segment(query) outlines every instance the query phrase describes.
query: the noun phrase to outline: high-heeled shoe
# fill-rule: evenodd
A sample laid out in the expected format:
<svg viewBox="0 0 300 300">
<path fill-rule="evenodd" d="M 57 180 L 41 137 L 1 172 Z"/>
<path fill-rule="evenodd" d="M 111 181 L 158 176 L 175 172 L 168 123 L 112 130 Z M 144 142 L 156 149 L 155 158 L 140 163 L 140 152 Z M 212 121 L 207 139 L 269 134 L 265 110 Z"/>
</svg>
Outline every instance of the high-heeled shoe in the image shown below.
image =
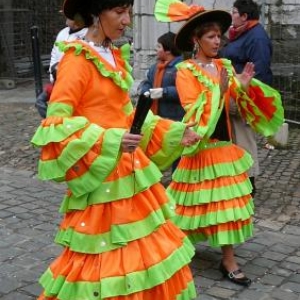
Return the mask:
<svg viewBox="0 0 300 300">
<path fill-rule="evenodd" d="M 241 277 L 237 277 L 235 276 L 243 272 L 239 269 L 235 270 L 236 271 L 228 272 L 228 271 L 225 267 L 221 261 L 219 268 L 220 271 L 223 275 L 225 277 L 231 281 L 232 282 L 236 284 L 248 287 L 250 286 L 252 282 L 249 278 L 245 276 Z"/>
</svg>

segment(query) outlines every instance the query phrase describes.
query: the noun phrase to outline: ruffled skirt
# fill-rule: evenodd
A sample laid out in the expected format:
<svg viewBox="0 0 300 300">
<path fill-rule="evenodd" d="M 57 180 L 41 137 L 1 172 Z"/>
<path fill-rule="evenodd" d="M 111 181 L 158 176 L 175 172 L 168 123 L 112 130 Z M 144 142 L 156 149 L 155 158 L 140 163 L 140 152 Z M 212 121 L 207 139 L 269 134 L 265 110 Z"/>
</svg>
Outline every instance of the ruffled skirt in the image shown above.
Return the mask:
<svg viewBox="0 0 300 300">
<path fill-rule="evenodd" d="M 116 300 L 150 300 L 154 299 L 175 300 L 186 300 L 195 298 L 196 294 L 192 274 L 188 266 L 194 254 L 194 248 L 183 232 L 168 219 L 174 214 L 175 205 L 170 203 L 161 184 L 155 184 L 150 188 L 130 198 L 96 205 L 90 205 L 86 209 L 66 212 L 55 241 L 65 247 L 60 256 L 53 262 L 39 280 L 45 290 L 38 300 L 98 300 L 103 299 Z"/>
<path fill-rule="evenodd" d="M 172 181 L 166 191 L 176 200 L 176 215 L 173 219 L 176 224 L 187 234 L 193 243 L 208 240 L 209 244 L 214 247 L 219 247 L 225 245 L 231 245 L 244 242 L 248 238 L 252 236 L 253 231 L 252 216 L 254 212 L 254 208 L 253 201 L 250 194 L 252 190 L 251 182 L 248 177 L 247 172 L 253 162 L 251 156 L 241 148 L 229 142 L 211 142 L 201 146 L 196 155 L 192 156 L 186 156 L 182 158 L 176 170 L 173 174 Z"/>
</svg>

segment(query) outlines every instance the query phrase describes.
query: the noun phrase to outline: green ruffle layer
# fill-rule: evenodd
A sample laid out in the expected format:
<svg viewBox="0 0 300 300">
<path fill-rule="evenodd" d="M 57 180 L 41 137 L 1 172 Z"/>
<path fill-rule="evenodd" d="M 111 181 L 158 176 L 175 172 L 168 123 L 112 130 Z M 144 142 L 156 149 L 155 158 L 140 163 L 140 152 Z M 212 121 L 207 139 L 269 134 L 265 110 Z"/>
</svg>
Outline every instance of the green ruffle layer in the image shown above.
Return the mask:
<svg viewBox="0 0 300 300">
<path fill-rule="evenodd" d="M 72 227 L 67 230 L 60 230 L 56 236 L 55 242 L 64 246 L 69 247 L 72 251 L 81 253 L 96 254 L 102 253 L 114 250 L 122 247 L 130 242 L 147 236 L 158 228 L 163 224 L 166 223 L 166 219 L 170 219 L 174 216 L 175 204 L 168 203 L 156 211 L 152 212 L 149 216 L 142 220 L 126 224 L 112 225 L 111 227 L 111 231 L 103 234 L 93 235 L 76 232 Z"/>
<path fill-rule="evenodd" d="M 254 130 L 262 135 L 267 137 L 273 135 L 277 132 L 284 121 L 284 110 L 282 104 L 281 97 L 278 91 L 256 79 L 254 77 L 251 81 L 249 88 L 249 95 L 239 86 L 236 92 L 239 96 L 237 103 L 239 109 L 244 117 L 248 123 Z M 275 110 L 274 114 L 270 120 L 267 119 L 264 114 L 254 102 L 251 98 L 251 94 L 255 95 L 261 103 L 267 102 L 271 102 Z M 254 111 L 250 111 L 248 107 L 252 107 L 250 108 Z M 266 103 L 266 105 L 270 106 L 270 103 Z"/>
<path fill-rule="evenodd" d="M 130 198 L 136 194 L 138 194 L 153 185 L 160 182 L 162 175 L 160 171 L 156 168 L 154 166 L 152 162 L 150 162 L 150 165 L 141 170 L 139 169 L 133 173 L 126 177 L 120 178 L 114 181 L 106 182 L 101 183 L 101 185 L 89 194 L 85 194 L 77 197 L 72 194 L 65 196 L 61 205 L 60 210 L 61 213 L 65 213 L 74 210 L 83 210 L 90 205 L 101 204 L 119 200 L 119 199 L 123 199 Z"/>
<path fill-rule="evenodd" d="M 118 162 L 120 155 L 120 146 L 125 130 L 115 128 L 106 130 L 95 124 L 85 125 L 89 123 L 85 118 L 79 117 L 65 118 L 62 124 L 48 126 L 46 127 L 40 126 L 37 131 L 32 140 L 33 145 L 41 147 L 53 142 L 58 142 L 69 137 L 80 129 L 85 128 L 80 138 L 74 140 L 68 143 L 60 155 L 56 159 L 45 161 L 40 160 L 38 169 L 39 173 L 39 178 L 43 180 L 54 180 L 61 181 L 65 179 L 66 172 L 72 167 L 76 170 L 76 162 L 86 154 L 87 154 L 100 137 L 104 135 L 102 144 L 101 153 L 93 162 L 88 171 L 81 176 L 67 182 L 69 188 L 76 197 L 89 193 L 99 187 L 99 182 L 104 181 L 114 168 Z"/>
<path fill-rule="evenodd" d="M 153 155 L 149 157 L 156 165 L 160 170 L 165 170 L 172 165 L 173 161 L 180 157 L 184 148 L 181 143 L 184 133 L 186 129 L 186 125 L 181 122 L 173 122 L 163 136 L 159 146 L 160 150 Z M 153 133 L 157 124 L 161 118 L 149 111 L 143 126 L 142 130 L 143 136 L 142 140 L 140 144 L 141 148 L 147 153 L 147 147 L 151 141 L 153 143 Z"/>
<path fill-rule="evenodd" d="M 45 297 L 53 297 L 55 296 L 61 300 L 73 300 L 92 299 L 99 300 L 120 295 L 127 295 L 149 289 L 161 284 L 172 277 L 175 273 L 186 265 L 190 263 L 194 253 L 194 248 L 186 238 L 183 245 L 177 249 L 166 259 L 146 270 L 142 271 L 133 272 L 124 276 L 119 276 L 103 279 L 99 282 L 75 282 L 77 283 L 68 282 L 65 277 L 61 276 L 54 278 L 50 268 L 43 275 L 40 280 L 41 285 L 45 288 Z M 195 291 L 192 282 L 188 289 L 180 299 L 190 299 L 186 296 L 191 294 L 194 298 Z"/>
<path fill-rule="evenodd" d="M 198 191 L 188 192 L 174 190 L 170 185 L 167 189 L 168 195 L 176 200 L 177 205 L 192 206 L 213 202 L 217 202 L 221 200 L 229 200 L 234 198 L 238 198 L 243 196 L 248 195 L 252 192 L 252 186 L 250 180 L 247 179 L 246 181 L 229 186 L 227 186 L 211 189 Z"/>
<path fill-rule="evenodd" d="M 212 247 L 220 247 L 226 245 L 232 245 L 239 244 L 244 242 L 253 235 L 253 225 L 252 223 L 242 227 L 240 230 L 230 231 L 220 231 L 215 234 L 208 237 L 202 233 L 189 233 L 188 237 L 193 244 L 196 244 L 200 242 L 208 241 L 209 245 Z"/>
<path fill-rule="evenodd" d="M 235 161 L 231 162 L 215 164 L 205 167 L 201 169 L 193 170 L 178 168 L 175 171 L 172 176 L 172 180 L 176 182 L 182 182 L 191 184 L 201 182 L 205 180 L 210 180 L 221 177 L 228 176 L 232 176 L 232 174 L 238 175 L 247 172 L 253 163 L 253 159 L 249 153 L 245 151 L 243 156 L 239 159 Z M 225 147 L 232 144 L 231 142 L 219 141 L 220 142 L 210 143 L 203 142 L 199 144 L 197 151 L 198 152 L 209 149 L 218 148 Z"/>
<path fill-rule="evenodd" d="M 177 226 L 184 230 L 192 230 L 196 229 L 200 227 L 207 227 L 219 224 L 222 224 L 234 221 L 242 220 L 246 220 L 250 218 L 254 213 L 254 205 L 252 199 L 247 205 L 241 208 L 231 208 L 226 210 L 215 212 L 211 212 L 204 215 L 198 216 L 193 216 L 189 217 L 187 216 L 177 215 L 172 219 Z"/>
</svg>

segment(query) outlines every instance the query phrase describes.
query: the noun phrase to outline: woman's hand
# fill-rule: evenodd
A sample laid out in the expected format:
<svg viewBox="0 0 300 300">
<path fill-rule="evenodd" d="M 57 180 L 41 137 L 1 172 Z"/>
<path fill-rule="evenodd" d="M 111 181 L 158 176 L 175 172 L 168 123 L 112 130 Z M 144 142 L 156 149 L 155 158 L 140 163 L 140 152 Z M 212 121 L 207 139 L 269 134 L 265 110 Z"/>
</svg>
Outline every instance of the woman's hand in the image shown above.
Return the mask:
<svg viewBox="0 0 300 300">
<path fill-rule="evenodd" d="M 254 64 L 250 62 L 247 62 L 241 74 L 236 74 L 237 79 L 239 80 L 241 84 L 243 89 L 247 92 L 252 78 L 254 77 L 255 73 L 254 68 Z"/>
<path fill-rule="evenodd" d="M 229 78 L 227 70 L 224 68 L 222 68 L 220 74 L 220 90 L 221 98 L 222 98 L 224 94 L 227 90 L 229 85 Z"/>
<path fill-rule="evenodd" d="M 182 139 L 181 142 L 182 145 L 187 147 L 193 145 L 203 138 L 201 137 L 195 132 L 188 127 L 194 127 L 197 123 L 195 122 L 193 123 L 191 123 L 187 124 L 187 126 Z"/>
<path fill-rule="evenodd" d="M 133 134 L 126 132 L 123 137 L 121 145 L 123 153 L 124 152 L 131 153 L 135 151 L 135 150 L 138 146 L 142 138 L 142 135 L 138 134 Z"/>
</svg>

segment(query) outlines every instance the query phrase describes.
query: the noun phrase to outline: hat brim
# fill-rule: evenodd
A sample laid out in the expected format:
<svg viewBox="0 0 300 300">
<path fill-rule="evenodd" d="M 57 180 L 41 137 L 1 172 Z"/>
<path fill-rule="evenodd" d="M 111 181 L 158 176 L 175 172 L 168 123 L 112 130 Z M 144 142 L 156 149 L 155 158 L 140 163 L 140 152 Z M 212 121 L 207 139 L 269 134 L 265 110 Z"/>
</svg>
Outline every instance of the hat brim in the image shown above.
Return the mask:
<svg viewBox="0 0 300 300">
<path fill-rule="evenodd" d="M 207 10 L 197 14 L 191 18 L 181 27 L 176 35 L 175 39 L 175 43 L 178 49 L 182 51 L 188 51 L 186 52 L 192 51 L 194 46 L 193 42 L 191 38 L 192 31 L 198 26 L 204 23 L 211 22 L 218 22 L 221 26 L 222 35 L 227 31 L 230 26 L 232 22 L 231 14 L 225 11 L 221 10 Z"/>
</svg>

